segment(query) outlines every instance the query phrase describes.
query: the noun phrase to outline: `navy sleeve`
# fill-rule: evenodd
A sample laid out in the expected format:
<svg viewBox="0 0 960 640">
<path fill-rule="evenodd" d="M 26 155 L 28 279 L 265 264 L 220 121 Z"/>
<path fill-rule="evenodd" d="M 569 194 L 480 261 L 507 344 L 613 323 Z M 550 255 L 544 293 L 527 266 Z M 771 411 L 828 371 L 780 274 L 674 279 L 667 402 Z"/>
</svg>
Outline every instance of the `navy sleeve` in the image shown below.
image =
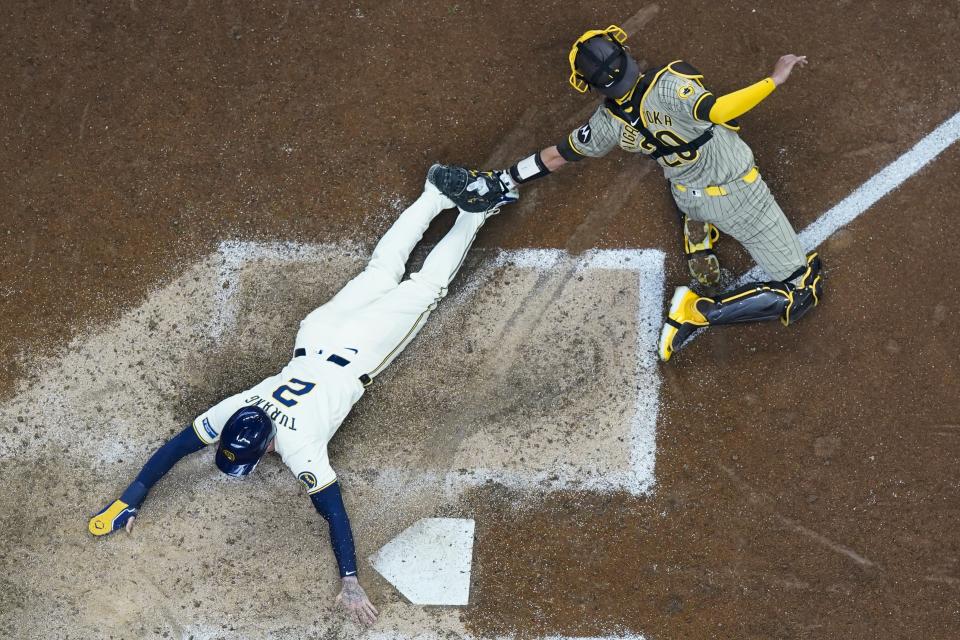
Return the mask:
<svg viewBox="0 0 960 640">
<path fill-rule="evenodd" d="M 158 481 L 182 458 L 201 449 L 206 446 L 196 434 L 192 426 L 188 426 L 181 432 L 168 441 L 155 452 L 144 466 L 134 481 L 121 495 L 120 500 L 133 507 L 139 507 L 154 484 Z"/>
<path fill-rule="evenodd" d="M 330 485 L 322 490 L 312 494 L 311 499 L 316 509 L 328 523 L 331 543 L 339 568 L 341 577 L 357 575 L 357 567 L 353 537 L 348 516 L 342 498 L 339 483 L 335 481 Z"/>
<path fill-rule="evenodd" d="M 586 156 L 574 148 L 569 136 L 557 145 L 558 152 L 562 158 L 568 162 L 575 162 L 581 160 Z"/>
</svg>

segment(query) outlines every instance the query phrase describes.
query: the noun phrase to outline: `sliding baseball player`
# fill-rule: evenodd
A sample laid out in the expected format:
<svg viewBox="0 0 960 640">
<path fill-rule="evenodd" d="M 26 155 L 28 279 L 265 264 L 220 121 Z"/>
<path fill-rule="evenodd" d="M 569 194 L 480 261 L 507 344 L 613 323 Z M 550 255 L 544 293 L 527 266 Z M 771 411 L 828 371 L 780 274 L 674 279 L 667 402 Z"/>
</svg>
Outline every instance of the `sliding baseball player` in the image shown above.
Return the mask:
<svg viewBox="0 0 960 640">
<path fill-rule="evenodd" d="M 310 313 L 300 324 L 292 360 L 278 374 L 213 406 L 155 452 L 123 494 L 89 521 L 89 532 L 100 537 L 125 527 L 129 532 L 149 491 L 180 459 L 209 445 L 216 445 L 215 464 L 225 474 L 240 477 L 251 474 L 265 453 L 275 450 L 299 481 L 329 526 L 330 538 L 343 583 L 337 601 L 357 623 L 373 624 L 378 613 L 360 585 L 352 532 L 338 482 L 328 457 L 327 444 L 372 380 L 387 367 L 414 338 L 444 295 L 486 219 L 519 197 L 492 174 L 436 164 L 430 168 L 422 195 L 403 213 L 378 243 L 367 267 L 327 303 Z M 456 223 L 429 254 L 420 270 L 402 282 L 407 259 L 433 219 L 445 208 L 459 207 Z"/>
</svg>

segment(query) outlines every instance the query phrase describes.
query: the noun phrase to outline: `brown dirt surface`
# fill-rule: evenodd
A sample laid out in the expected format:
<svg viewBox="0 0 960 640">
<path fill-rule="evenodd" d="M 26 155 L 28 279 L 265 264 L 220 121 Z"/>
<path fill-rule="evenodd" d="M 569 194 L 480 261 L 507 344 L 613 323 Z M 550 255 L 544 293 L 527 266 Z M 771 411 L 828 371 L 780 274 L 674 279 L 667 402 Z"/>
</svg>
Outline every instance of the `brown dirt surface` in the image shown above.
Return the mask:
<svg viewBox="0 0 960 640">
<path fill-rule="evenodd" d="M 696 637 L 801 638 L 954 637 L 960 627 L 958 507 L 955 462 L 960 453 L 956 414 L 960 372 L 960 331 L 948 320 L 960 311 L 957 301 L 943 297 L 943 275 L 960 267 L 960 256 L 948 238 L 930 236 L 956 207 L 945 198 L 916 211 L 914 204 L 960 169 L 960 150 L 954 150 L 827 244 L 830 302 L 788 332 L 774 325 L 710 331 L 664 368 L 663 411 L 658 430 L 657 490 L 655 498 L 637 500 L 615 495 L 563 495 L 504 511 L 496 493 L 475 496 L 484 530 L 477 535 L 477 600 L 470 616 L 476 630 L 503 632 L 520 626 L 534 634 L 549 632 L 590 636 L 625 627 L 657 638 Z M 938 256 L 922 277 L 910 266 L 920 254 Z M 897 257 L 888 256 L 881 247 L 897 247 Z"/>
<path fill-rule="evenodd" d="M 960 108 L 960 9 L 955 2 L 608 2 L 270 2 L 52 2 L 6 2 L 0 9 L 0 208 L 6 247 L 0 258 L 1 387 L 10 395 L 39 381 L 36 364 L 119 319 L 228 239 L 371 245 L 421 186 L 425 168 L 434 161 L 500 165 L 559 140 L 584 120 L 594 102 L 566 86 L 568 45 L 583 29 L 633 19 L 632 49 L 643 61 L 689 60 L 718 94 L 764 76 L 782 52 L 806 53 L 812 62 L 745 119 L 743 133 L 778 200 L 797 228 L 804 227 Z M 637 631 L 649 638 L 954 638 L 960 635 L 960 545 L 956 463 L 960 450 L 960 339 L 952 275 L 960 270 L 951 193 L 960 172 L 960 151 L 954 147 L 822 246 L 827 275 L 825 303 L 795 327 L 759 326 L 709 331 L 665 366 L 657 437 L 657 488 L 652 496 L 562 492 L 532 499 L 496 486 L 473 491 L 460 508 L 478 518 L 472 600 L 463 617 L 473 634 L 590 635 Z M 76 533 L 107 492 L 141 462 L 140 445 L 156 445 L 173 426 L 109 458 L 131 466 L 107 472 L 101 463 L 65 470 L 54 452 L 0 469 L 3 531 L 0 636 L 19 637 L 12 616 L 56 615 L 88 631 L 99 615 L 132 621 L 128 637 L 158 637 L 177 630 L 195 607 L 188 594 L 200 583 L 224 584 L 223 606 L 241 605 L 243 592 L 215 562 L 198 561 L 230 522 L 221 515 L 194 541 L 160 529 L 93 552 Z M 522 201 L 484 227 L 480 249 L 661 247 L 667 251 L 668 285 L 687 283 L 673 208 L 658 169 L 624 154 L 611 154 L 525 188 Z M 30 608 L 46 587 L 124 578 L 119 557 L 136 556 L 148 571 L 133 577 L 139 607 L 187 596 L 142 618 L 116 608 L 106 599 L 85 610 L 68 597 L 62 610 Z M 178 421 L 239 382 L 188 378 L 200 365 L 223 362 L 215 344 L 201 344 L 196 355 L 180 354 L 156 385 Z M 269 566 L 284 565 L 301 551 L 290 541 L 318 526 L 305 510 L 266 535 Z M 168 518 L 196 515 L 205 502 L 181 473 L 158 494 L 156 508 Z M 296 594 L 313 575 L 305 570 L 269 580 L 274 609 Z M 30 585 L 17 582 L 18 566 L 49 554 L 56 559 Z M 728 240 L 718 249 L 724 266 L 738 273 L 750 265 L 745 253 Z M 245 373 L 245 384 L 282 359 L 280 331 L 266 337 L 273 360 Z M 18 421 L 0 423 L 4 442 L 30 447 Z M 109 567 L 102 576 L 75 575 L 74 557 Z M 255 494 L 281 484 L 280 469 L 272 469 Z M 289 487 L 278 503 L 304 507 Z M 263 634 L 296 634 L 280 622 Z M 244 576 L 259 571 L 256 558 L 243 563 Z M 376 583 L 372 592 L 389 599 L 389 587 Z M 207 489 L 239 494 L 208 479 Z M 377 515 L 357 516 L 376 528 Z"/>
</svg>

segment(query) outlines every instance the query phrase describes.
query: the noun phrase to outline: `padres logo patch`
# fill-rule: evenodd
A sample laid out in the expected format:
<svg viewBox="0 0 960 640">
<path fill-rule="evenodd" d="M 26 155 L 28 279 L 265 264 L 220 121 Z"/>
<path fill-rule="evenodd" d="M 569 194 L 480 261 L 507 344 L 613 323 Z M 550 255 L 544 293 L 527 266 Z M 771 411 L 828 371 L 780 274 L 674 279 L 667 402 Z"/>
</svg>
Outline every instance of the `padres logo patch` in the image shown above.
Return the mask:
<svg viewBox="0 0 960 640">
<path fill-rule="evenodd" d="M 686 83 L 678 88 L 677 94 L 680 99 L 685 100 L 692 96 L 695 91 L 694 87 L 692 83 Z"/>
<path fill-rule="evenodd" d="M 298 481 L 303 485 L 308 492 L 314 489 L 317 485 L 317 481 L 316 477 L 313 473 L 309 472 L 301 472 L 297 477 Z"/>
</svg>

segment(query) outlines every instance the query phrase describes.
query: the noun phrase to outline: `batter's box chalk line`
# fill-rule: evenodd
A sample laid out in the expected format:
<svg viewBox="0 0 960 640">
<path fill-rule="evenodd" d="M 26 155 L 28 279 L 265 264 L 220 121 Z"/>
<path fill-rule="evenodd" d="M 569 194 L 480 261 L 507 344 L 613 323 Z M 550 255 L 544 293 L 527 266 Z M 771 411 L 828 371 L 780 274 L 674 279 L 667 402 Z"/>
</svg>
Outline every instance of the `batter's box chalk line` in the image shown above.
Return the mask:
<svg viewBox="0 0 960 640">
<path fill-rule="evenodd" d="M 633 415 L 623 435 L 628 447 L 628 464 L 624 468 L 605 472 L 590 469 L 514 470 L 471 468 L 440 474 L 422 472 L 420 480 L 439 484 L 448 496 L 454 496 L 469 488 L 493 482 L 518 490 L 554 491 L 576 489 L 598 491 L 624 491 L 637 495 L 649 493 L 655 485 L 655 440 L 661 382 L 657 363 L 656 348 L 663 309 L 664 287 L 664 252 L 652 249 L 592 250 L 576 256 L 554 249 L 523 249 L 511 251 L 501 251 L 468 278 L 464 289 L 442 304 L 459 304 L 479 290 L 498 268 L 508 266 L 546 274 L 564 266 L 575 273 L 599 270 L 633 272 L 637 278 L 637 304 L 634 382 L 637 392 L 633 405 Z M 222 243 L 219 248 L 218 283 L 215 294 L 217 314 L 211 322 L 209 331 L 213 337 L 222 336 L 236 324 L 239 301 L 239 273 L 246 265 L 258 261 L 281 264 L 327 260 L 332 257 L 355 258 L 363 252 L 358 246 L 288 243 L 263 243 L 233 241 Z M 365 471 L 364 476 L 388 483 L 393 478 L 409 476 L 410 469 L 379 468 Z"/>
<path fill-rule="evenodd" d="M 960 138 L 960 111 L 917 142 L 914 146 L 868 180 L 812 223 L 799 234 L 802 246 L 809 252 L 818 247 L 836 232 L 856 219 L 878 201 L 901 185 L 953 144 Z M 759 280 L 767 277 L 759 267 L 754 267 L 737 279 L 737 285 Z"/>
<path fill-rule="evenodd" d="M 884 168 L 823 214 L 800 233 L 799 238 L 804 250 L 809 253 L 818 247 L 840 229 L 852 222 L 882 198 L 897 188 L 931 162 L 960 138 L 960 111 L 951 117 L 919 141 L 910 149 Z M 759 266 L 754 266 L 735 281 L 733 287 L 770 278 Z M 707 329 L 699 329 L 688 338 L 687 346 Z"/>
<path fill-rule="evenodd" d="M 481 637 L 463 633 L 453 635 L 445 633 L 439 634 L 434 632 L 411 634 L 407 634 L 392 632 L 379 632 L 373 631 L 362 635 L 367 640 L 449 640 L 454 637 L 460 640 L 516 640 L 516 635 L 505 635 L 490 637 Z M 645 636 L 633 633 L 598 636 L 575 636 L 555 635 L 541 636 L 538 640 L 646 640 Z"/>
</svg>

